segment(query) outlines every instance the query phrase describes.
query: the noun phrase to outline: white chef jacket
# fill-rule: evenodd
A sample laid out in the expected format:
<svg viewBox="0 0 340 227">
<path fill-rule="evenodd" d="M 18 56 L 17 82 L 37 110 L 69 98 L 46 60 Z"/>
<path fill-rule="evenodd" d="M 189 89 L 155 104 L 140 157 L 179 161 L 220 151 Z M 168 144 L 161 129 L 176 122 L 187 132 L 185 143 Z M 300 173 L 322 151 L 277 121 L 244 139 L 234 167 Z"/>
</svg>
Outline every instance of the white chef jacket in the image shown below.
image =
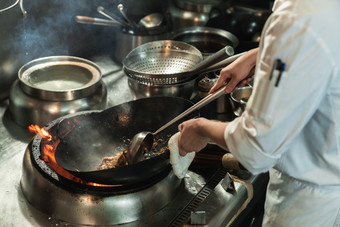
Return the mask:
<svg viewBox="0 0 340 227">
<path fill-rule="evenodd" d="M 340 48 L 340 0 L 276 0 L 273 7 L 273 12 L 263 29 L 257 61 L 253 91 L 244 113 L 229 124 L 225 131 L 225 141 L 231 153 L 250 171 L 255 174 L 271 170 L 269 186 L 267 191 L 265 224 L 272 226 L 338 226 L 340 222 Z M 275 85 L 278 75 L 275 71 L 270 81 L 270 76 L 275 59 L 281 59 L 286 65 L 276 88 Z M 296 210 L 324 209 L 332 213 L 325 218 L 331 218 L 329 223 L 322 219 L 320 212 L 296 212 Z M 322 198 L 321 194 L 326 194 L 332 197 L 327 201 L 334 201 L 328 210 L 326 201 L 318 200 L 313 198 Z M 305 199 L 310 199 L 311 203 L 301 203 Z M 296 192 L 289 190 L 293 187 Z M 269 210 L 274 213 L 269 214 Z"/>
</svg>

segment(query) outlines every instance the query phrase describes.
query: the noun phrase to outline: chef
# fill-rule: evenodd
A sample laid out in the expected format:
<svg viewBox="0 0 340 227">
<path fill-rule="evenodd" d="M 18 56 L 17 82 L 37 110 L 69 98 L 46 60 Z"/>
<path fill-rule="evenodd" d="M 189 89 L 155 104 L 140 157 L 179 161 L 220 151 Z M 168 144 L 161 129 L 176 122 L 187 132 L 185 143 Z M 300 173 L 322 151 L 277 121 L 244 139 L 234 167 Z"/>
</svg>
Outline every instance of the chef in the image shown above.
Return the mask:
<svg viewBox="0 0 340 227">
<path fill-rule="evenodd" d="M 273 7 L 273 12 L 263 29 L 259 48 L 251 50 L 221 71 L 219 79 L 210 92 L 215 92 L 222 84 L 227 84 L 226 91 L 228 93 L 236 89 L 238 83 L 246 78 L 251 70 L 255 67 L 253 92 L 242 115 L 231 122 L 217 122 L 202 118 L 192 119 L 179 125 L 178 148 L 182 156 L 193 151 L 197 152 L 204 148 L 211 141 L 231 152 L 246 169 L 255 174 L 269 171 L 270 178 L 267 190 L 263 226 L 299 226 L 340 226 L 340 30 L 338 24 L 340 20 L 340 0 L 275 0 Z"/>
</svg>

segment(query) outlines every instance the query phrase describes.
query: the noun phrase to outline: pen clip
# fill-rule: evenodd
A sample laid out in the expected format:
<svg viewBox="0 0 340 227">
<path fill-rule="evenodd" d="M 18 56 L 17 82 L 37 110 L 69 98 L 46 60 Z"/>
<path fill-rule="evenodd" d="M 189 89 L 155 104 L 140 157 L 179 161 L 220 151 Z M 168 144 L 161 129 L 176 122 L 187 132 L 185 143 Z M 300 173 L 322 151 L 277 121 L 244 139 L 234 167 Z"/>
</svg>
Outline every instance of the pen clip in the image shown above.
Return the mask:
<svg viewBox="0 0 340 227">
<path fill-rule="evenodd" d="M 274 71 L 278 70 L 279 72 L 275 85 L 275 87 L 278 87 L 278 85 L 280 81 L 282 74 L 285 69 L 285 63 L 283 63 L 280 59 L 276 59 L 274 62 L 274 64 L 272 68 L 272 70 L 270 74 L 269 80 L 273 79 Z"/>
<path fill-rule="evenodd" d="M 281 62 L 278 69 L 279 71 L 278 77 L 275 84 L 275 87 L 278 87 L 282 74 L 285 69 L 285 63 Z"/>
</svg>

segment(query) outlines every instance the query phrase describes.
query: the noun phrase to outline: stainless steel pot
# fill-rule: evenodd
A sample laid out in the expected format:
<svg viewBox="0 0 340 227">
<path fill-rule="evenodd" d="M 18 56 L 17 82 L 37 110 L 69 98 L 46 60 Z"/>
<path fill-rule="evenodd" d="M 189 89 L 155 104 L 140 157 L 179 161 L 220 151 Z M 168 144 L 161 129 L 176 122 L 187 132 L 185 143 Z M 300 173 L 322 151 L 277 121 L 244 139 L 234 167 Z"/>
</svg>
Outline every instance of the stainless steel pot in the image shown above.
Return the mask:
<svg viewBox="0 0 340 227">
<path fill-rule="evenodd" d="M 189 27 L 177 30 L 172 36 L 172 39 L 175 40 L 185 42 L 190 44 L 194 46 L 201 51 L 204 56 L 207 56 L 211 54 L 216 52 L 222 48 L 228 45 L 232 46 L 235 50 L 239 42 L 237 37 L 233 34 L 225 30 L 216 28 L 199 26 L 195 26 L 193 27 Z"/>
<path fill-rule="evenodd" d="M 230 32 L 236 36 L 239 40 L 239 44 L 235 51 L 237 53 L 243 52 L 253 48 L 258 47 L 262 30 L 267 19 L 270 15 L 271 11 L 267 10 L 257 9 L 253 9 L 245 7 L 229 7 L 226 12 L 218 16 L 210 18 L 206 25 L 207 26 L 222 29 Z"/>
<path fill-rule="evenodd" d="M 152 41 L 165 40 L 169 38 L 170 34 L 170 28 L 168 24 L 163 24 L 158 27 L 154 29 L 145 29 L 142 31 L 135 31 L 123 28 L 122 28 L 115 33 L 114 51 L 113 58 L 117 63 L 122 64 L 122 62 L 129 52 L 141 45 Z"/>
<path fill-rule="evenodd" d="M 134 79 L 130 78 L 128 78 L 128 84 L 131 91 L 134 97 L 134 98 L 138 99 L 148 97 L 167 96 L 176 97 L 180 97 L 188 99 L 190 99 L 194 92 L 196 83 L 196 79 L 195 78 L 182 83 L 174 84 L 168 84 L 152 85 L 140 83 L 140 82 Z"/>
<path fill-rule="evenodd" d="M 228 1 L 218 0 L 172 0 L 169 5 L 169 11 L 171 15 L 173 27 L 173 30 L 175 30 L 187 27 L 196 26 L 204 26 L 211 17 L 221 14 L 227 7 L 229 3 Z"/>
<path fill-rule="evenodd" d="M 13 37 L 12 37 L 21 21 L 25 18 L 26 12 L 23 7 L 23 0 L 4 0 L 0 2 L 0 54 L 0 101 L 8 97 L 9 93 L 9 89 L 12 84 L 17 78 L 16 74 L 18 69 L 22 63 L 16 55 L 17 51 L 13 49 L 9 43 Z"/>
<path fill-rule="evenodd" d="M 52 101 L 68 101 L 84 97 L 92 94 L 99 86 L 101 78 L 101 72 L 98 66 L 92 62 L 83 58 L 67 56 L 52 56 L 37 59 L 29 62 L 20 68 L 18 73 L 19 81 L 22 90 L 29 95 L 42 99 Z"/>
<path fill-rule="evenodd" d="M 10 92 L 10 102 L 9 109 L 13 118 L 19 125 L 26 126 L 30 124 L 37 124 L 42 126 L 61 116 L 80 111 L 98 109 L 104 109 L 106 106 L 107 92 L 105 84 L 101 81 L 101 72 L 98 66 L 92 62 L 82 58 L 67 56 L 52 56 L 34 60 L 21 67 L 19 71 L 19 78 L 13 85 Z"/>
</svg>

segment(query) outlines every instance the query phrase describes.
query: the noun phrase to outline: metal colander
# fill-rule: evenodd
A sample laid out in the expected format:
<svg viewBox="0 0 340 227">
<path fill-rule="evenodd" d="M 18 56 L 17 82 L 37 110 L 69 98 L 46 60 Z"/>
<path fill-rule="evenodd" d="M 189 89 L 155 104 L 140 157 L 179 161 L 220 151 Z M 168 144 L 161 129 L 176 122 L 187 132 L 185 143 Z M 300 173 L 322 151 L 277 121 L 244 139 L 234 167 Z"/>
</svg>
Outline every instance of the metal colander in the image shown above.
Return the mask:
<svg viewBox="0 0 340 227">
<path fill-rule="evenodd" d="M 195 67 L 198 63 L 202 61 L 203 57 L 200 51 L 193 46 L 184 42 L 168 40 L 162 40 L 160 41 L 154 41 L 141 45 L 134 49 L 127 55 L 123 61 L 124 71 L 129 77 L 145 84 L 173 84 L 182 82 L 188 79 L 188 72 Z"/>
<path fill-rule="evenodd" d="M 227 46 L 202 61 L 203 58 L 201 52 L 193 46 L 184 42 L 169 40 L 163 40 L 159 41 L 155 41 L 144 44 L 132 50 L 123 61 L 124 72 L 131 78 L 148 85 L 160 85 L 165 84 L 170 85 L 185 82 L 197 75 L 206 69 L 207 67 L 217 63 L 222 60 L 233 55 L 234 51 L 233 47 Z"/>
</svg>

